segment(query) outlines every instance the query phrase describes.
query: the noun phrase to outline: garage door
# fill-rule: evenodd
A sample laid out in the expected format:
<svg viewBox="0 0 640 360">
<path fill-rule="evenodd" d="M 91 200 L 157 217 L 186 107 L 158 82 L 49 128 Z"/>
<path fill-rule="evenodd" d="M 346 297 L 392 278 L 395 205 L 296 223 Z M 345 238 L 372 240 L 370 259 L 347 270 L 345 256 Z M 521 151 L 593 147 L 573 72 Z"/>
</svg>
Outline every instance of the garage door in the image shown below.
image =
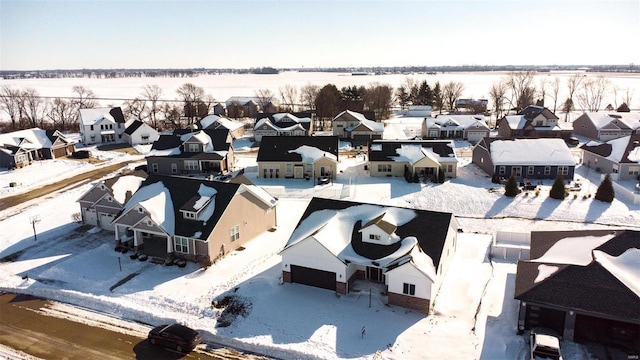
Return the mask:
<svg viewBox="0 0 640 360">
<path fill-rule="evenodd" d="M 475 142 L 479 141 L 486 136 L 486 132 L 469 131 L 467 135 L 468 139 L 466 139 L 470 142 Z"/>
<path fill-rule="evenodd" d="M 90 225 L 97 225 L 97 215 L 95 209 L 90 209 L 86 208 L 82 211 L 84 211 L 83 217 L 84 219 L 84 223 Z"/>
<path fill-rule="evenodd" d="M 303 284 L 326 289 L 336 291 L 336 277 L 335 273 L 321 270 L 304 267 L 293 265 L 291 265 L 291 276 L 292 282 Z"/>
<path fill-rule="evenodd" d="M 114 231 L 114 225 L 111 224 L 114 218 L 113 215 L 104 213 L 99 213 L 100 223 L 100 227 L 104 229 Z"/>
</svg>

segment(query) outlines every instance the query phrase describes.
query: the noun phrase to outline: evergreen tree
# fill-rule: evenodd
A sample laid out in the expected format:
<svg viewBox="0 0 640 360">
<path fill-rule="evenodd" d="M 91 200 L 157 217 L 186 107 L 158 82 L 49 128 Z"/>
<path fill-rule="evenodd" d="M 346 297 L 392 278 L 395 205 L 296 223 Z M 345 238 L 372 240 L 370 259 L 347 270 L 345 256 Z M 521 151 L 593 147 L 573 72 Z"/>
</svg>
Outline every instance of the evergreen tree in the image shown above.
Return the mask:
<svg viewBox="0 0 640 360">
<path fill-rule="evenodd" d="M 440 111 L 440 113 L 442 113 L 442 109 L 444 105 L 444 100 L 442 95 L 442 91 L 439 82 L 436 82 L 436 83 L 433 90 L 433 101 L 434 109 L 436 109 Z"/>
<path fill-rule="evenodd" d="M 555 180 L 550 191 L 550 197 L 554 199 L 563 200 L 566 196 L 564 183 L 564 179 L 562 175 L 558 175 Z"/>
<path fill-rule="evenodd" d="M 505 185 L 505 196 L 510 197 L 515 197 L 520 191 L 519 187 L 518 189 L 518 184 L 516 179 L 515 174 L 512 174 Z"/>
<path fill-rule="evenodd" d="M 613 200 L 615 195 L 613 186 L 611 178 L 609 174 L 606 174 L 604 178 L 598 188 L 595 195 L 595 199 L 602 201 L 611 203 Z"/>
</svg>

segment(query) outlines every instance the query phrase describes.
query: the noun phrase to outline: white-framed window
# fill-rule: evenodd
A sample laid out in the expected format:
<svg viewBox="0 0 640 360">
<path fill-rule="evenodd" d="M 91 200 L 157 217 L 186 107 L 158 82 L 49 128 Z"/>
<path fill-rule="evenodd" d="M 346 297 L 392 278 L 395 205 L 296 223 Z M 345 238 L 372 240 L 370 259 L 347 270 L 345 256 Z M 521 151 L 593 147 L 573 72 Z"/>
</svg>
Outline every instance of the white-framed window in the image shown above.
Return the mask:
<svg viewBox="0 0 640 360">
<path fill-rule="evenodd" d="M 144 142 L 148 142 L 150 137 L 148 136 L 150 135 L 141 135 L 141 140 Z"/>
<path fill-rule="evenodd" d="M 522 172 L 522 168 L 520 167 L 512 167 L 511 169 L 511 173 L 515 175 L 516 177 L 520 177 Z"/>
<path fill-rule="evenodd" d="M 558 174 L 561 175 L 565 176 L 568 175 L 569 171 L 569 170 L 568 166 L 558 166 Z"/>
<path fill-rule="evenodd" d="M 527 171 L 527 175 L 533 175 L 534 173 L 534 171 L 535 167 L 533 166 L 528 166 Z"/>
<path fill-rule="evenodd" d="M 294 164 L 288 163 L 286 165 L 286 171 L 287 173 L 291 173 L 293 170 L 292 171 L 293 165 Z"/>
<path fill-rule="evenodd" d="M 549 166 L 545 166 L 544 173 L 544 175 L 550 175 L 551 171 L 551 167 Z"/>
<path fill-rule="evenodd" d="M 233 242 L 239 239 L 240 234 L 239 233 L 239 225 L 237 225 L 231 228 L 230 229 L 230 241 Z"/>
<path fill-rule="evenodd" d="M 306 172 L 312 172 L 313 170 L 313 165 L 311 164 L 306 164 Z"/>
<path fill-rule="evenodd" d="M 189 253 L 189 239 L 184 237 L 176 236 L 175 235 L 174 242 L 174 251 L 182 253 Z"/>
<path fill-rule="evenodd" d="M 375 234 L 370 234 L 369 237 L 370 240 L 380 240 L 380 236 Z"/>
<path fill-rule="evenodd" d="M 391 172 L 392 170 L 391 164 L 378 164 L 378 172 L 386 173 L 387 172 Z"/>
<path fill-rule="evenodd" d="M 415 284 L 403 283 L 403 294 L 410 295 L 415 295 Z"/>
<path fill-rule="evenodd" d="M 190 220 L 196 219 L 196 213 L 194 212 L 184 211 L 184 218 L 187 219 L 192 219 Z"/>
<path fill-rule="evenodd" d="M 200 148 L 199 144 L 195 143 L 188 143 L 187 146 L 187 152 L 200 152 Z"/>
<path fill-rule="evenodd" d="M 184 163 L 184 169 L 187 170 L 199 170 L 199 164 L 197 160 L 185 160 Z"/>
<path fill-rule="evenodd" d="M 154 173 L 158 173 L 158 165 L 157 163 L 153 163 L 152 166 L 152 170 Z"/>
<path fill-rule="evenodd" d="M 505 175 L 506 171 L 506 167 L 504 166 L 500 166 L 499 169 L 499 174 L 501 175 Z"/>
<path fill-rule="evenodd" d="M 612 173 L 613 173 L 617 174 L 619 171 L 618 164 L 613 164 L 612 169 Z"/>
<path fill-rule="evenodd" d="M 453 172 L 453 164 L 447 164 L 447 168 L 446 172 L 450 173 Z"/>
<path fill-rule="evenodd" d="M 640 173 L 640 166 L 630 166 L 628 172 L 629 175 L 639 175 Z"/>
</svg>

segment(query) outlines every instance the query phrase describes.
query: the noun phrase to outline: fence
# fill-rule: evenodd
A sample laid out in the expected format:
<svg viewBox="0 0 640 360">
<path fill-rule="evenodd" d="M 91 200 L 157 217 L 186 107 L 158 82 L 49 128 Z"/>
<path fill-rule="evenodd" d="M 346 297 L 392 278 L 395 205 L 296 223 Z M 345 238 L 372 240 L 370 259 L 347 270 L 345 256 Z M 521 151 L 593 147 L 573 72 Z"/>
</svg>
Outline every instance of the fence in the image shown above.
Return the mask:
<svg viewBox="0 0 640 360">
<path fill-rule="evenodd" d="M 497 231 L 494 237 L 494 241 L 491 247 L 491 254 L 493 258 L 496 258 L 508 260 L 529 260 L 530 256 L 530 243 L 531 237 L 530 233 L 525 233 L 501 231 Z"/>
</svg>

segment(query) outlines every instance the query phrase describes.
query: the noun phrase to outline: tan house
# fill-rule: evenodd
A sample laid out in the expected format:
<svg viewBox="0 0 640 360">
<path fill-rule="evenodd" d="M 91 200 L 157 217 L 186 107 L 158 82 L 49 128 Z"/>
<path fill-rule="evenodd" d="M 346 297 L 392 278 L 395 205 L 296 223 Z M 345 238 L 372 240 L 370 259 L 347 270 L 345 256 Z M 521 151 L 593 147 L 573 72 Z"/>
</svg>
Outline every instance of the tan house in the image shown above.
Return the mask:
<svg viewBox="0 0 640 360">
<path fill-rule="evenodd" d="M 149 256 L 163 258 L 177 258 L 198 261 L 205 260 L 212 261 L 242 246 L 264 232 L 276 228 L 276 200 L 258 186 L 183 177 L 158 175 L 150 175 L 138 190 L 125 205 L 114 221 L 116 246 L 130 247 Z"/>
<path fill-rule="evenodd" d="M 370 145 L 368 153 L 370 176 L 406 176 L 408 171 L 410 176 L 417 176 L 429 180 L 438 179 L 440 172 L 444 172 L 444 178 L 455 178 L 457 174 L 457 166 L 458 160 L 455 154 L 453 140 L 374 140 Z"/>
<path fill-rule="evenodd" d="M 294 136 L 290 137 L 266 136 L 262 138 L 259 151 L 257 156 L 258 176 L 265 178 L 277 178 L 314 179 L 320 177 L 328 177 L 334 180 L 337 171 L 338 157 L 338 138 L 334 136 Z"/>
<path fill-rule="evenodd" d="M 342 138 L 346 138 L 354 140 L 358 140 L 365 145 L 372 139 L 381 139 L 384 132 L 384 124 L 382 123 L 367 119 L 364 114 L 348 110 L 345 110 L 333 118 L 332 123 L 333 131 L 333 135 Z"/>
<path fill-rule="evenodd" d="M 242 122 L 222 116 L 217 115 L 213 114 L 205 117 L 198 122 L 198 129 L 227 129 L 232 139 L 236 139 L 241 138 L 244 134 L 244 125 Z"/>
</svg>

